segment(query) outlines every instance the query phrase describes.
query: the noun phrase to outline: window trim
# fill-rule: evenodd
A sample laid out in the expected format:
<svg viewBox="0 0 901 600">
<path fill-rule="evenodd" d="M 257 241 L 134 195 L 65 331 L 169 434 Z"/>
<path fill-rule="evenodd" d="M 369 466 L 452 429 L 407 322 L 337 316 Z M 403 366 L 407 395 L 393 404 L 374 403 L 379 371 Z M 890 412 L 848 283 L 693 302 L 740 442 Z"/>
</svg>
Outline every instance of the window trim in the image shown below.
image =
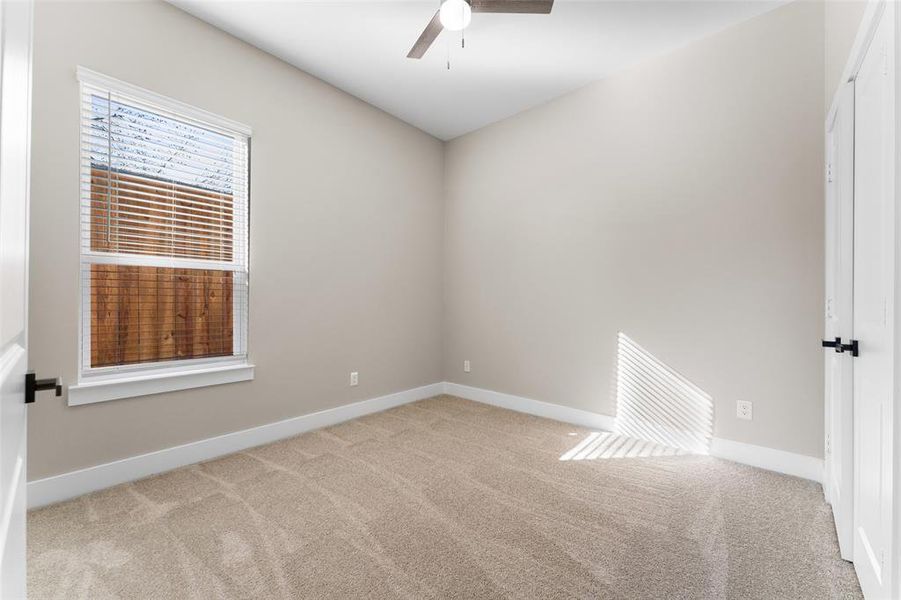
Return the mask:
<svg viewBox="0 0 901 600">
<path fill-rule="evenodd" d="M 97 375 L 81 379 L 77 385 L 69 386 L 67 402 L 69 406 L 73 406 L 141 396 L 237 382 L 253 380 L 255 366 L 244 359 L 234 359 L 228 364 L 223 364 L 221 360 L 201 365 L 193 361 L 178 361 L 196 363 L 190 366 L 148 369 L 143 373 L 118 373 L 114 376 Z"/>
<path fill-rule="evenodd" d="M 229 356 L 207 357 L 85 368 L 84 357 L 85 345 L 85 318 L 90 319 L 90 305 L 86 306 L 84 301 L 83 276 L 79 272 L 77 384 L 68 387 L 68 405 L 71 406 L 235 382 L 253 380 L 255 367 L 249 360 L 247 343 L 249 324 L 249 306 L 245 307 L 247 321 L 240 328 L 236 321 L 234 335 L 243 337 L 244 356 Z M 75 70 L 79 86 L 79 103 L 82 102 L 84 85 L 106 89 L 114 93 L 133 97 L 178 117 L 223 130 L 229 134 L 246 137 L 248 155 L 247 160 L 246 218 L 247 235 L 244 241 L 245 271 L 248 286 L 249 280 L 250 140 L 253 131 L 249 126 L 182 102 L 96 72 L 79 65 Z M 194 268 L 232 270 L 234 263 L 221 263 L 183 258 L 175 258 L 170 261 L 180 268 Z M 82 251 L 83 233 L 79 224 L 79 271 L 83 268 L 86 255 L 93 262 L 115 264 L 118 258 L 111 256 L 93 256 Z M 158 266 L 153 258 L 145 255 L 122 255 L 135 263 L 145 263 L 149 266 Z M 82 210 L 81 174 L 82 145 L 79 141 L 79 185 L 78 212 Z M 79 140 L 82 134 L 79 124 Z M 249 303 L 249 288 L 246 297 Z"/>
</svg>

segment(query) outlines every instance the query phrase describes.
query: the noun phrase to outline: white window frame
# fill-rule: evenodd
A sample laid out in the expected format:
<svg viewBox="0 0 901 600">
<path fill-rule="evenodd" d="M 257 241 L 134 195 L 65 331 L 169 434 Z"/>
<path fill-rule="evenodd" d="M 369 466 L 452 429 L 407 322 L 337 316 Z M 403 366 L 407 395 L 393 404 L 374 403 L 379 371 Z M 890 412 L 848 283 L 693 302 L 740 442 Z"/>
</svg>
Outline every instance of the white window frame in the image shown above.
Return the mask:
<svg viewBox="0 0 901 600">
<path fill-rule="evenodd" d="M 126 257 L 130 265 L 165 266 L 206 269 L 232 269 L 234 263 L 218 263 L 214 261 L 185 259 L 162 259 L 170 262 L 164 265 L 157 256 L 97 253 L 85 248 L 80 214 L 83 201 L 82 177 L 84 145 L 81 139 L 81 115 L 79 117 L 79 276 L 78 384 L 68 388 L 68 402 L 70 406 L 234 382 L 253 380 L 255 366 L 249 362 L 247 352 L 247 334 L 249 319 L 249 306 L 244 307 L 244 319 L 239 316 L 237 302 L 234 306 L 234 347 L 243 349 L 243 355 L 175 360 L 100 367 L 91 367 L 85 363 L 86 355 L 90 356 L 90 335 L 88 331 L 91 319 L 90 288 L 84 284 L 83 269 L 93 263 L 119 264 Z M 243 275 L 247 289 L 246 300 L 249 304 L 249 180 L 251 127 L 79 66 L 76 71 L 79 84 L 79 104 L 83 102 L 85 85 L 106 90 L 168 113 L 218 130 L 227 135 L 246 137 L 247 147 L 247 209 L 242 225 L 247 232 L 242 245 L 234 249 L 235 254 L 243 253 L 245 269 Z"/>
</svg>

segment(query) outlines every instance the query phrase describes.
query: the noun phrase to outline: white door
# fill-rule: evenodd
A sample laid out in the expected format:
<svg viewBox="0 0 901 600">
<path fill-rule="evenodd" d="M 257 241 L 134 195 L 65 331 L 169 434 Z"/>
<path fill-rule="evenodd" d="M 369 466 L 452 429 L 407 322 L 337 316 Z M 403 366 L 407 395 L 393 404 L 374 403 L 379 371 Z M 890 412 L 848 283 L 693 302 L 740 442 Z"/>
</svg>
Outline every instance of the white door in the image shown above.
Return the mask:
<svg viewBox="0 0 901 600">
<path fill-rule="evenodd" d="M 827 131 L 826 245 L 826 269 L 825 340 L 834 344 L 836 339 L 847 342 L 853 337 L 852 322 L 853 276 L 853 162 L 854 140 L 854 83 L 846 84 L 839 92 L 837 109 Z M 826 432 L 824 491 L 833 511 L 841 554 L 845 560 L 853 560 L 853 399 L 852 358 L 849 353 L 838 353 L 831 347 L 826 347 L 825 359 Z"/>
<path fill-rule="evenodd" d="M 27 298 L 28 202 L 32 2 L 3 0 L 0 4 L 0 568 L 0 598 L 25 598 L 25 512 L 26 406 L 24 402 L 24 375 L 27 363 Z"/>
<path fill-rule="evenodd" d="M 893 37 L 894 5 L 886 2 L 886 8 L 863 60 L 855 83 L 854 272 L 853 327 L 860 354 L 854 361 L 854 564 L 864 593 L 869 599 L 891 597 L 892 583 L 893 401 L 894 214 L 894 41 Z"/>
</svg>

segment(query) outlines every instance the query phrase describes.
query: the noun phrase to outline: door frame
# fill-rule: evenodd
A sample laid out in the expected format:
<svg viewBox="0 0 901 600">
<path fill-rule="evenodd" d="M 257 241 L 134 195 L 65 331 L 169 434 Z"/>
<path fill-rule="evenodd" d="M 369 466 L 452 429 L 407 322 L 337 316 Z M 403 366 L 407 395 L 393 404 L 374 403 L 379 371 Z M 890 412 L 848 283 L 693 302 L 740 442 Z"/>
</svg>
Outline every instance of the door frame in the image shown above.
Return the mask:
<svg viewBox="0 0 901 600">
<path fill-rule="evenodd" d="M 844 341 L 853 339 L 853 226 L 854 204 L 853 198 L 854 138 L 854 82 L 845 82 L 837 90 L 837 109 L 827 123 L 826 133 L 825 274 L 824 339 L 829 340 L 840 337 Z M 825 377 L 824 462 L 823 488 L 826 501 L 832 505 L 841 556 L 846 560 L 853 560 L 853 361 L 850 356 L 825 349 L 824 358 Z"/>
</svg>

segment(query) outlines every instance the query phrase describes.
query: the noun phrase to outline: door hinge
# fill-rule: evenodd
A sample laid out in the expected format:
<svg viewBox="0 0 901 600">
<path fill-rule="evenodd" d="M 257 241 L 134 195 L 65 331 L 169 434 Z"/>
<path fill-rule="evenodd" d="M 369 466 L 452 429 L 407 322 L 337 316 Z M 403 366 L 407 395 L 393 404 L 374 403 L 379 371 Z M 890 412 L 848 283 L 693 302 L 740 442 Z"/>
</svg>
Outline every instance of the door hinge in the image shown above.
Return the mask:
<svg viewBox="0 0 901 600">
<path fill-rule="evenodd" d="M 833 181 L 833 173 L 832 168 L 833 170 L 832 163 L 830 162 L 826 164 L 827 183 L 832 183 Z"/>
</svg>

